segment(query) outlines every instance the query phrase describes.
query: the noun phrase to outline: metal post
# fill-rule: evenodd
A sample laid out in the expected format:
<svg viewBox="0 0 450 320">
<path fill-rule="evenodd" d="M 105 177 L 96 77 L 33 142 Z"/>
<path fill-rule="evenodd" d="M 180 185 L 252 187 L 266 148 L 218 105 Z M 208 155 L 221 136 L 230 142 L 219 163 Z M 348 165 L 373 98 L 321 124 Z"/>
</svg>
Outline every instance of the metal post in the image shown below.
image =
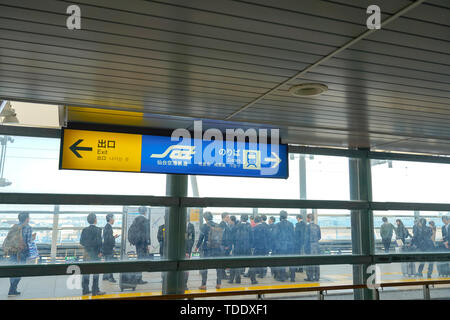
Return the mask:
<svg viewBox="0 0 450 320">
<path fill-rule="evenodd" d="M 373 226 L 373 215 L 371 210 L 364 209 L 351 212 L 352 236 L 352 250 L 353 254 L 374 255 Z M 370 164 L 370 159 L 363 157 L 359 159 L 349 159 L 350 198 L 352 200 L 361 200 L 372 201 L 371 169 Z M 369 276 L 366 272 L 369 265 L 361 265 L 363 266 L 353 265 L 353 280 L 354 284 L 365 284 Z M 362 300 L 360 299 L 371 300 L 375 299 L 373 290 L 367 289 L 354 289 L 354 296 L 355 300 Z"/>
<path fill-rule="evenodd" d="M 185 243 L 186 223 L 187 209 L 179 206 L 175 206 L 173 207 L 169 207 L 166 211 L 165 223 L 166 225 L 165 254 L 168 260 L 182 260 L 185 256 Z M 187 195 L 188 179 L 188 175 L 176 175 L 168 174 L 166 180 L 166 195 L 169 196 L 184 197 Z M 184 294 L 184 272 L 180 271 L 168 271 L 164 277 L 163 288 L 163 294 Z"/>
<path fill-rule="evenodd" d="M 424 300 L 431 300 L 430 290 L 429 285 L 424 285 L 423 288 L 423 294 Z"/>
<path fill-rule="evenodd" d="M 199 197 L 199 191 L 198 187 L 197 178 L 195 175 L 190 175 L 191 187 L 192 187 L 193 197 Z"/>
<path fill-rule="evenodd" d="M 318 300 L 324 300 L 324 295 L 322 290 L 318 291 Z"/>
<path fill-rule="evenodd" d="M 375 300 L 380 300 L 380 294 L 378 289 L 375 289 Z"/>
<path fill-rule="evenodd" d="M 121 242 L 120 259 L 123 260 L 128 260 L 127 254 L 126 253 L 126 242 L 128 238 L 127 232 L 128 218 L 128 206 L 123 206 L 122 211 L 122 223 Z"/>
<path fill-rule="evenodd" d="M 304 154 L 300 154 L 299 165 L 299 169 L 300 199 L 302 200 L 307 199 L 306 178 L 306 163 L 305 156 Z M 301 209 L 300 212 L 303 217 L 303 220 L 306 221 L 307 210 L 305 209 Z"/>
<path fill-rule="evenodd" d="M 361 210 L 351 210 L 351 227 L 352 249 L 352 254 L 362 254 L 361 245 Z M 359 200 L 358 162 L 358 159 L 350 158 L 349 161 L 349 176 L 350 196 L 350 200 Z M 358 265 L 353 265 L 353 284 L 358 285 L 363 283 L 363 270 L 362 266 Z M 354 289 L 354 300 L 362 300 L 363 296 L 362 289 Z"/>
<path fill-rule="evenodd" d="M 54 207 L 53 220 L 52 236 L 51 251 L 50 258 L 51 256 L 51 262 L 54 263 L 56 262 L 57 250 L 58 231 L 59 219 L 59 205 L 55 205 Z"/>
<path fill-rule="evenodd" d="M 373 215 L 372 210 L 365 209 L 360 211 L 361 213 L 361 231 L 361 250 L 363 255 L 374 255 L 374 238 Z M 359 183 L 359 192 L 360 200 L 372 201 L 372 191 L 371 168 L 371 163 L 369 157 L 363 157 L 359 159 L 359 173 L 358 177 Z M 367 289 L 363 289 L 363 300 L 374 300 L 374 294 L 373 290 Z M 369 266 L 369 265 L 363 265 L 363 278 L 365 284 L 369 276 L 366 271 Z"/>
</svg>

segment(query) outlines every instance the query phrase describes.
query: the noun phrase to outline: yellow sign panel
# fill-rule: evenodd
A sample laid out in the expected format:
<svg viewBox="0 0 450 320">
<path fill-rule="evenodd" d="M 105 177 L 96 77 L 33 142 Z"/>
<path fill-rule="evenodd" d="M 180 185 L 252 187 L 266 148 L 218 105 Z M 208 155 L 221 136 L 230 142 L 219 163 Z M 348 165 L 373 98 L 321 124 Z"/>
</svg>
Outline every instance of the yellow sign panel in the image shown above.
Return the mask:
<svg viewBox="0 0 450 320">
<path fill-rule="evenodd" d="M 141 155 L 142 135 L 135 134 L 115 133 L 107 132 L 64 129 L 62 152 L 61 169 L 68 169 L 96 170 L 113 171 L 119 171 L 140 172 L 141 168 Z"/>
<path fill-rule="evenodd" d="M 190 212 L 190 222 L 200 222 L 200 209 L 191 209 Z"/>
</svg>

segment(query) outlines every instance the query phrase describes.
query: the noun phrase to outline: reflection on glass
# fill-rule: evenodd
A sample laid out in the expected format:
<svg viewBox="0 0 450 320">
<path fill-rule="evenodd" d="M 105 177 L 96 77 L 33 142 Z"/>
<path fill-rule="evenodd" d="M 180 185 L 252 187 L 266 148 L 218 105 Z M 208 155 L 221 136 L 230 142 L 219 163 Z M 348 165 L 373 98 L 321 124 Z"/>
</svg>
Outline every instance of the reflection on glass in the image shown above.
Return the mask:
<svg viewBox="0 0 450 320">
<path fill-rule="evenodd" d="M 448 228 L 449 222 L 448 217 L 448 213 L 444 212 L 402 211 L 374 211 L 375 244 L 377 253 L 403 253 L 426 252 L 448 252 Z"/>
<path fill-rule="evenodd" d="M 188 208 L 187 222 L 192 225 L 195 237 L 194 253 L 188 258 L 199 259 L 206 257 L 227 257 L 301 255 L 341 254 L 352 254 L 350 216 L 350 212 L 346 210 L 277 209 L 249 208 Z M 215 270 L 216 288 L 220 289 L 223 285 L 225 279 L 228 284 L 238 284 L 247 282 L 255 286 L 262 279 L 268 277 L 280 282 L 320 281 L 320 268 L 316 266 L 297 267 L 250 268 L 244 273 L 244 268 L 226 269 L 219 269 Z M 202 272 L 202 281 L 198 289 L 205 290 L 208 278 L 213 277 L 206 270 Z M 298 275 L 299 271 L 304 274 Z"/>
<path fill-rule="evenodd" d="M 1 192 L 61 193 L 70 194 L 112 194 L 135 195 L 150 195 L 161 196 L 165 195 L 166 175 L 162 174 L 135 173 L 69 170 L 59 170 L 60 139 L 52 138 L 22 137 L 12 136 L 13 142 L 7 142 L 4 166 L 2 173 L 7 183 L 0 179 L 0 186 Z"/>
<path fill-rule="evenodd" d="M 348 158 L 340 157 L 309 155 L 301 155 L 304 160 L 300 162 L 300 154 L 289 154 L 289 178 L 285 180 L 281 179 L 244 178 L 236 177 L 198 176 L 194 177 L 197 183 L 194 183 L 195 188 L 189 185 L 188 196 L 214 197 L 253 198 L 286 199 L 299 199 L 302 193 L 304 199 L 349 200 L 349 181 L 348 176 L 349 172 L 348 163 Z M 305 182 L 306 190 L 300 191 L 301 180 Z M 301 176 L 302 169 L 307 173 Z"/>
<path fill-rule="evenodd" d="M 448 181 L 450 181 L 450 164 L 426 163 L 406 161 L 376 160 L 372 160 L 371 163 L 373 201 L 380 201 L 414 202 L 433 203 L 446 203 L 450 202 L 448 192 Z"/>
<path fill-rule="evenodd" d="M 162 259 L 160 248 L 161 244 L 158 240 L 158 229 L 164 220 L 165 208 L 155 207 L 123 206 L 59 206 L 37 205 L 0 205 L 0 245 L 4 243 L 13 226 L 21 224 L 18 218 L 20 213 L 29 213 L 29 221 L 27 225 L 32 229 L 33 238 L 32 250 L 37 251 L 39 255 L 34 261 L 38 263 L 52 263 L 81 262 L 85 260 L 85 249 L 80 242 L 82 231 L 92 225 L 88 220 L 89 214 L 95 214 L 96 218 L 95 226 L 101 230 L 102 244 L 100 248 L 108 253 L 102 256 L 101 261 L 108 261 L 118 259 L 126 260 L 141 259 Z M 145 216 L 145 222 L 141 225 L 146 231 L 128 232 L 134 220 L 140 216 Z M 142 234 L 147 240 L 139 240 L 130 243 L 129 235 L 134 236 Z M 0 246 L 0 256 L 5 263 L 12 262 Z M 27 251 L 25 255 L 36 254 Z M 140 213 L 145 210 L 144 214 Z"/>
</svg>

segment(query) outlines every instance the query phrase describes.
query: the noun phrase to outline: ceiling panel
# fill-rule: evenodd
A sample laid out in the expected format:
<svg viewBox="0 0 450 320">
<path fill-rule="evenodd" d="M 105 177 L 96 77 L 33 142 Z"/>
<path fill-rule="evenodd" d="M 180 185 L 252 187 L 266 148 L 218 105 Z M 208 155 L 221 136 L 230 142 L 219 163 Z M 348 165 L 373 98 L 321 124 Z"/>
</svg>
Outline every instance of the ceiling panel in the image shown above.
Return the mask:
<svg viewBox="0 0 450 320">
<path fill-rule="evenodd" d="M 49 0 L 0 0 L 0 99 L 78 106 L 69 112 L 69 121 L 119 124 L 162 128 L 191 127 L 193 119 L 204 119 L 205 128 L 231 126 L 280 128 L 283 142 L 295 144 L 375 149 L 450 154 L 450 26 L 450 6 L 447 0 L 428 0 L 336 54 L 337 50 L 366 32 L 366 7 L 375 3 L 381 7 L 383 21 L 415 2 L 411 0 L 339 0 L 329 1 L 307 0 L 248 0 L 244 1 L 174 0 L 149 1 L 137 0 L 83 0 L 71 1 Z M 304 82 L 319 82 L 328 85 L 329 91 L 315 98 L 301 99 L 289 95 L 290 86 Z M 80 5 L 82 12 L 82 29 L 71 31 L 66 28 L 66 8 L 72 4 Z"/>
</svg>

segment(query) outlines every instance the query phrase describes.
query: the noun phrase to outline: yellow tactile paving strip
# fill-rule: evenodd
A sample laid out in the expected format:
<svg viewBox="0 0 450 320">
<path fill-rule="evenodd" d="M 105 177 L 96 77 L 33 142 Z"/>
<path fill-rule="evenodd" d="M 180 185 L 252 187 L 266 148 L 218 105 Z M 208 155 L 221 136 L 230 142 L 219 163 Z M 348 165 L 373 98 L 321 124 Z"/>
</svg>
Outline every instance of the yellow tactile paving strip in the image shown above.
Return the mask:
<svg viewBox="0 0 450 320">
<path fill-rule="evenodd" d="M 342 279 L 348 276 L 352 274 L 336 274 L 334 275 L 327 275 L 328 278 L 340 278 L 341 281 L 337 281 L 321 283 L 320 282 L 314 283 L 289 284 L 269 285 L 235 287 L 216 289 L 213 288 L 205 290 L 189 290 L 185 291 L 185 294 L 199 293 L 236 292 L 241 292 L 259 290 L 306 288 L 317 288 L 323 286 L 327 286 L 352 285 L 347 282 L 342 281 Z M 107 294 L 99 296 L 84 295 L 84 296 L 61 297 L 40 299 L 31 299 L 34 300 L 87 300 L 106 299 L 129 298 L 136 298 L 154 296 L 162 296 L 162 291 L 151 291 L 147 292 L 127 292 L 123 293 Z M 409 282 L 414 286 L 414 282 L 425 281 L 429 279 L 423 278 L 415 278 L 411 279 L 405 279 L 383 280 L 382 283 Z M 386 272 L 381 275 L 394 275 L 403 274 L 400 272 Z M 450 280 L 450 278 L 433 278 L 434 281 L 446 280 Z"/>
</svg>

